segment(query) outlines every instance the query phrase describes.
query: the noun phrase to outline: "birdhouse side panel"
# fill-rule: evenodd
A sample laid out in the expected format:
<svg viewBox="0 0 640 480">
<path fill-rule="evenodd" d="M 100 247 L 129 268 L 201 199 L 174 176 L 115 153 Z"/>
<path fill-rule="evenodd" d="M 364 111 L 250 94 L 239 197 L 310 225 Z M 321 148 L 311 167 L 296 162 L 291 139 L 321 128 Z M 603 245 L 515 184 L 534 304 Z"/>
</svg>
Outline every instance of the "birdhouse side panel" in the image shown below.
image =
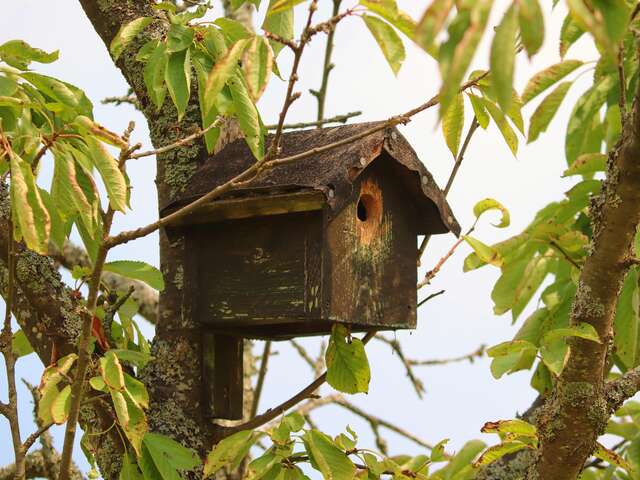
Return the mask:
<svg viewBox="0 0 640 480">
<path fill-rule="evenodd" d="M 312 317 L 318 318 L 320 310 L 320 247 L 322 223 L 321 213 L 317 211 L 293 214 L 273 215 L 255 218 L 223 222 L 199 228 L 197 246 L 198 319 L 215 330 L 227 333 L 236 333 L 252 337 L 252 327 L 262 326 L 260 337 L 269 337 L 269 325 L 303 322 Z M 274 330 L 274 336 L 280 334 Z"/>
<path fill-rule="evenodd" d="M 415 328 L 416 322 L 417 240 L 416 223 L 416 211 L 388 163 L 383 156 L 374 161 L 359 177 L 354 184 L 354 196 L 352 201 L 334 217 L 328 221 L 325 238 L 325 302 L 330 320 L 353 324 L 355 330 Z"/>
</svg>

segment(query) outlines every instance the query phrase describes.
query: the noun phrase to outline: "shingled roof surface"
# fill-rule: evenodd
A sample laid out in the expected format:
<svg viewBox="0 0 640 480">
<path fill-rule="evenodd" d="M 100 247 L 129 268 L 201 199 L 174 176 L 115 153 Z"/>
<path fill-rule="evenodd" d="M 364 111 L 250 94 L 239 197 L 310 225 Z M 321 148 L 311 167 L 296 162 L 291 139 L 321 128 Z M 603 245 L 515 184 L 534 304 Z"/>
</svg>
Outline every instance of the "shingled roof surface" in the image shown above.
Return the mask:
<svg viewBox="0 0 640 480">
<path fill-rule="evenodd" d="M 323 192 L 330 207 L 337 210 L 350 200 L 355 179 L 372 161 L 381 156 L 393 159 L 398 167 L 398 175 L 403 178 L 409 199 L 413 201 L 427 219 L 436 216 L 441 226 L 437 229 L 442 232 L 451 231 L 458 236 L 460 228 L 439 188 L 406 139 L 394 128 L 387 128 L 350 143 L 265 171 L 248 186 L 231 192 L 221 198 L 261 195 L 277 192 L 297 191 L 313 189 Z M 252 165 L 256 161 L 244 140 L 238 139 L 216 154 L 207 158 L 193 176 L 189 188 L 162 209 L 163 215 L 202 196 L 217 186 L 231 179 Z M 336 142 L 361 133 L 380 124 L 373 122 L 284 133 L 280 157 L 287 157 Z M 272 139 L 271 134 L 266 140 L 267 147 Z"/>
</svg>

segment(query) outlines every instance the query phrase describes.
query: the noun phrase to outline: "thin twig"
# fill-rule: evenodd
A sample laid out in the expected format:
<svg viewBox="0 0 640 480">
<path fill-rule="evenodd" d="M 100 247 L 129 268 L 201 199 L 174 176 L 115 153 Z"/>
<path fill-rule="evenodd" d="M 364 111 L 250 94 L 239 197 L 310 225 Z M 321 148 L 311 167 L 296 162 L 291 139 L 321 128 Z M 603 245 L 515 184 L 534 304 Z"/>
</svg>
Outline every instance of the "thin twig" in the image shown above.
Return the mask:
<svg viewBox="0 0 640 480">
<path fill-rule="evenodd" d="M 82 328 L 78 343 L 78 357 L 75 377 L 71 386 L 69 413 L 65 432 L 60 464 L 59 480 L 69 480 L 70 476 L 72 455 L 80 409 L 82 402 L 84 383 L 90 360 L 90 353 L 89 348 L 90 344 L 92 320 L 95 313 L 98 294 L 100 290 L 100 281 L 106 258 L 110 248 L 106 243 L 112 224 L 115 210 L 109 206 L 103 220 L 103 242 L 99 245 L 93 271 L 90 279 L 86 305 L 86 312 L 83 316 Z M 118 167 L 124 174 L 126 162 L 130 157 L 129 139 L 134 127 L 134 123 L 130 122 L 122 137 L 123 143 L 120 152 Z"/>
<path fill-rule="evenodd" d="M 477 349 L 472 352 L 468 354 L 456 357 L 444 359 L 416 360 L 408 360 L 408 363 L 412 366 L 433 366 L 444 365 L 452 363 L 456 363 L 466 361 L 473 363 L 474 359 L 481 358 L 484 354 L 486 349 L 486 345 L 480 345 Z"/>
<path fill-rule="evenodd" d="M 461 243 L 464 241 L 464 236 L 471 234 L 475 228 L 475 222 L 474 225 L 466 232 L 467 233 L 456 240 L 456 241 L 450 249 L 438 262 L 434 267 L 434 268 L 428 271 L 422 281 L 418 282 L 417 287 L 418 290 L 425 286 L 429 284 L 433 278 L 437 275 L 444 264 L 453 254 Z"/>
<path fill-rule="evenodd" d="M 286 129 L 300 129 L 312 127 L 317 127 L 328 124 L 333 123 L 346 123 L 349 119 L 362 114 L 362 111 L 355 111 L 325 119 L 309 122 L 302 122 L 290 124 L 285 124 L 283 128 Z M 272 125 L 268 125 L 265 127 L 269 130 L 274 130 L 278 126 L 274 124 Z"/>
<path fill-rule="evenodd" d="M 562 248 L 559 244 L 554 241 L 549 241 L 550 245 L 556 250 L 570 263 L 580 271 L 582 267 Z"/>
<path fill-rule="evenodd" d="M 268 160 L 276 157 L 280 151 L 280 145 L 285 119 L 289 109 L 292 104 L 299 96 L 294 93 L 294 88 L 298 78 L 298 70 L 304 50 L 310 38 L 309 33 L 313 16 L 317 8 L 318 0 L 312 0 L 309 6 L 309 11 L 306 24 L 301 36 L 300 40 L 293 50 L 294 52 L 294 59 L 288 83 L 283 106 L 280 112 L 278 121 L 273 140 L 265 157 Z"/>
<path fill-rule="evenodd" d="M 389 339 L 379 333 L 375 338 L 380 341 L 388 345 L 394 351 L 405 368 L 406 374 L 413 386 L 419 398 L 422 398 L 425 391 L 424 386 L 420 379 L 417 378 L 414 373 L 411 365 L 407 360 L 401 347 L 400 343 L 396 340 Z"/>
<path fill-rule="evenodd" d="M 321 86 L 318 91 L 312 91 L 311 93 L 315 95 L 318 103 L 317 119 L 319 122 L 323 120 L 324 116 L 325 107 L 328 83 L 330 73 L 334 66 L 331 61 L 334 43 L 335 27 L 328 33 L 325 51 L 323 71 Z M 338 15 L 340 6 L 342 0 L 333 0 L 333 11 L 332 13 L 334 17 Z"/>
<path fill-rule="evenodd" d="M 465 155 L 466 151 L 475 132 L 479 126 L 479 123 L 475 115 L 466 135 L 451 172 L 444 190 L 442 191 L 446 198 L 456 177 Z M 420 261 L 427 247 L 431 237 L 430 235 L 425 235 L 418 251 L 418 261 Z"/>
<path fill-rule="evenodd" d="M 445 290 L 440 290 L 440 291 L 433 293 L 429 295 L 419 302 L 418 301 L 417 308 L 418 308 L 427 302 L 436 297 L 445 293 Z"/>
<path fill-rule="evenodd" d="M 301 345 L 295 340 L 291 339 L 289 342 L 303 359 L 311 368 L 314 372 L 316 369 L 316 362 L 308 353 L 305 348 Z"/>
<path fill-rule="evenodd" d="M 269 422 L 304 400 L 312 396 L 317 389 L 324 384 L 326 380 L 327 372 L 325 371 L 317 378 L 293 396 L 279 405 L 273 408 L 268 410 L 264 413 L 256 416 L 248 421 L 232 427 L 222 427 L 220 433 L 220 439 L 224 438 L 238 431 L 255 429 Z M 377 332 L 373 331 L 368 333 L 362 338 L 362 343 L 366 345 Z"/>
<path fill-rule="evenodd" d="M 624 44 L 621 42 L 618 48 L 618 55 L 617 64 L 619 79 L 619 106 L 622 124 L 625 125 L 627 118 L 627 112 L 626 107 L 627 101 L 626 86 L 626 82 L 624 68 Z"/>
<path fill-rule="evenodd" d="M 264 345 L 259 372 L 256 385 L 254 392 L 251 410 L 251 418 L 256 416 L 267 370 L 269 358 L 271 354 L 271 346 L 272 342 L 269 340 L 267 340 Z"/>
<path fill-rule="evenodd" d="M 122 232 L 106 240 L 105 244 L 110 248 L 145 236 L 192 213 L 204 205 L 233 189 L 251 182 L 259 173 L 306 158 L 347 145 L 386 129 L 402 124 L 408 123 L 414 115 L 433 107 L 439 103 L 439 95 L 436 95 L 426 102 L 402 114 L 394 116 L 362 132 L 329 144 L 286 157 L 278 158 L 263 163 L 257 162 L 242 172 L 226 182 L 216 187 L 203 196 L 170 214 L 150 224 L 136 229 Z M 477 84 L 484 75 L 467 82 L 459 89 L 463 91 Z"/>
<path fill-rule="evenodd" d="M 213 129 L 221 125 L 223 118 L 219 117 L 210 125 L 204 129 L 201 129 L 190 135 L 168 145 L 152 150 L 129 155 L 128 159 L 137 159 L 149 156 L 158 155 L 191 143 L 200 138 Z"/>
</svg>

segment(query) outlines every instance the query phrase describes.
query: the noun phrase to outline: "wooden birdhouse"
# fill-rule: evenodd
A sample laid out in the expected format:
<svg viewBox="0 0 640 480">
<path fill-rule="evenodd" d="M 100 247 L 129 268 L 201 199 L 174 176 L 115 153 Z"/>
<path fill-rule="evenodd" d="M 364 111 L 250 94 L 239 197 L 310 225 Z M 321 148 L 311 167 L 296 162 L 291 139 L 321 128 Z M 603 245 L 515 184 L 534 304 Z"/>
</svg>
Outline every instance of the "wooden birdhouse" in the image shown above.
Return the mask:
<svg viewBox="0 0 640 480">
<path fill-rule="evenodd" d="M 168 228 L 168 232 L 179 228 L 185 239 L 184 289 L 188 307 L 203 326 L 203 335 L 211 337 L 213 354 L 206 360 L 214 399 L 213 416 L 220 418 L 237 418 L 241 415 L 242 373 L 242 338 L 279 340 L 300 336 L 328 334 L 336 321 L 348 325 L 352 331 L 411 329 L 416 327 L 417 236 L 452 232 L 459 235 L 459 227 L 441 191 L 404 137 L 395 129 L 386 129 L 352 142 L 261 173 L 253 182 L 218 198 Z M 188 190 L 160 212 L 165 215 L 195 200 L 251 166 L 255 161 L 244 140 L 237 140 L 204 161 L 193 176 Z M 344 140 L 373 127 L 375 122 L 286 133 L 282 138 L 282 158 Z"/>
</svg>

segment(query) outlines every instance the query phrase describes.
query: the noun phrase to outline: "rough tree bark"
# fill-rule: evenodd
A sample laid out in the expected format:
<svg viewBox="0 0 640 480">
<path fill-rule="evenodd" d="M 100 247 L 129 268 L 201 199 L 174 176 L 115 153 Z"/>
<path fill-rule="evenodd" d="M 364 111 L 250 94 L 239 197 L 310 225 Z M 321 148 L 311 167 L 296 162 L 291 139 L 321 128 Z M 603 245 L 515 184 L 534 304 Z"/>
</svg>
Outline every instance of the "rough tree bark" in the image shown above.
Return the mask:
<svg viewBox="0 0 640 480">
<path fill-rule="evenodd" d="M 188 299 L 183 299 L 183 277 L 184 239 L 180 236 L 168 236 L 166 231 L 160 229 L 160 267 L 163 273 L 166 286 L 159 299 L 159 310 L 152 350 L 154 359 L 142 373 L 142 379 L 147 387 L 150 397 L 148 416 L 150 429 L 167 435 L 203 454 L 211 447 L 215 426 L 207 414 L 207 409 L 202 396 L 202 337 L 199 326 L 193 318 Z M 138 99 L 142 111 L 148 121 L 152 144 L 157 148 L 187 136 L 199 127 L 201 117 L 198 104 L 197 83 L 194 78 L 192 96 L 184 117 L 179 123 L 175 109 L 168 100 L 158 112 L 149 100 L 143 80 L 143 64 L 135 60 L 136 52 L 149 39 L 161 37 L 166 34 L 166 23 L 155 21 L 121 54 L 116 64 Z M 201 141 L 157 155 L 157 176 L 156 181 L 159 204 L 164 205 L 186 188 L 192 175 L 207 153 Z M 79 0 L 86 14 L 107 48 L 121 25 L 141 16 L 160 17 L 164 13 L 151 9 L 150 3 L 142 0 Z M 222 136 L 227 143 L 237 135 L 233 132 Z M 115 475 L 115 469 L 108 474 Z"/>
<path fill-rule="evenodd" d="M 632 110 L 624 122 L 621 139 L 608 156 L 607 177 L 602 183 L 601 193 L 593 199 L 590 209 L 593 232 L 591 249 L 582 270 L 571 314 L 572 325 L 584 322 L 591 324 L 598 333 L 601 343 L 575 338 L 570 341 L 570 355 L 566 365 L 538 419 L 540 447 L 538 456 L 527 477 L 532 480 L 574 480 L 579 474 L 587 458 L 593 451 L 597 437 L 603 433 L 608 420 L 614 409 L 637 391 L 635 378 L 625 377 L 620 381 L 607 385 L 605 379 L 613 342 L 613 325 L 618 297 L 625 275 L 631 263 L 632 245 L 640 219 L 640 90 L 635 93 Z"/>
</svg>

